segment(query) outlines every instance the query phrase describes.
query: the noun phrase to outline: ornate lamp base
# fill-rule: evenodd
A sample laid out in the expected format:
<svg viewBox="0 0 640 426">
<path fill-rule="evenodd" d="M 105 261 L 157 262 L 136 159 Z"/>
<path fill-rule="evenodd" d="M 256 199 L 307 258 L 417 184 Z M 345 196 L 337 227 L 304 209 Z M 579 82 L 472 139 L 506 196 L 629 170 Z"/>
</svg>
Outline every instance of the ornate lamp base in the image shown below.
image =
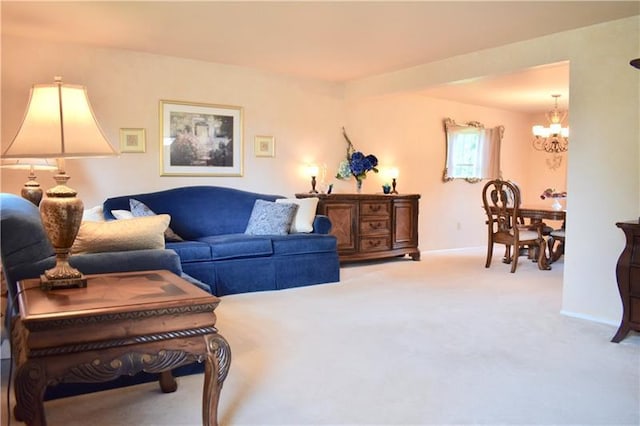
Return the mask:
<svg viewBox="0 0 640 426">
<path fill-rule="evenodd" d="M 35 180 L 36 178 L 35 174 L 30 174 L 27 182 L 26 182 L 21 190 L 21 196 L 26 199 L 33 203 L 34 205 L 39 206 L 43 196 L 43 192 L 41 188 L 39 183 Z"/>
<path fill-rule="evenodd" d="M 45 291 L 58 289 L 69 288 L 83 288 L 87 287 L 87 280 L 85 276 L 80 273 L 80 277 L 76 278 L 57 278 L 49 279 L 44 273 L 40 277 L 40 288 Z"/>
<path fill-rule="evenodd" d="M 76 287 L 86 287 L 87 283 L 86 279 L 81 272 L 74 268 L 69 263 L 70 250 L 77 235 L 82 220 L 83 208 L 83 203 L 76 195 L 76 191 L 64 185 L 69 178 L 64 171 L 60 171 L 54 178 L 58 185 L 46 191 L 47 197 L 40 202 L 40 211 L 42 222 L 48 237 L 55 250 L 56 256 L 56 264 L 54 268 L 45 271 L 41 278 L 41 288 L 45 290 Z"/>
</svg>

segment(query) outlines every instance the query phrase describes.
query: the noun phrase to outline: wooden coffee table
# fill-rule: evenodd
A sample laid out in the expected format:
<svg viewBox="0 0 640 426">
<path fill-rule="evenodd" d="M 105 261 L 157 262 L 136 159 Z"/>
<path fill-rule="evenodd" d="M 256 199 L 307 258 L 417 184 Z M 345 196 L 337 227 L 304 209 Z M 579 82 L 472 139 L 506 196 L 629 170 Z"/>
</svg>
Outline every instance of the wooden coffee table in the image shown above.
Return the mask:
<svg viewBox="0 0 640 426">
<path fill-rule="evenodd" d="M 142 371 L 160 374 L 160 386 L 163 392 L 174 392 L 178 386 L 170 371 L 174 368 L 196 362 L 205 362 L 202 417 L 204 425 L 216 425 L 220 391 L 230 366 L 230 349 L 225 339 L 217 333 L 215 310 L 221 300 L 167 271 L 151 271 L 88 275 L 88 287 L 45 291 L 41 290 L 38 278 L 18 282 L 20 316 L 15 320 L 12 332 L 12 348 L 16 365 L 15 384 L 16 405 L 14 411 L 16 419 L 30 425 L 47 425 L 42 401 L 46 387 L 67 382 L 105 382 L 123 375 L 132 375 Z"/>
</svg>

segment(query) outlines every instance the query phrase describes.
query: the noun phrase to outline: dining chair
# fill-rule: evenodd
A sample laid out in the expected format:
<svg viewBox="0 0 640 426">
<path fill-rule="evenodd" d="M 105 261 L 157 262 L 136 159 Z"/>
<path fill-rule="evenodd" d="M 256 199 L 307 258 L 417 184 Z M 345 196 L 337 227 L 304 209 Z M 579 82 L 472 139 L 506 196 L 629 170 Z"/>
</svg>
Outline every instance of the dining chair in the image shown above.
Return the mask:
<svg viewBox="0 0 640 426">
<path fill-rule="evenodd" d="M 543 236 L 548 241 L 554 241 L 550 236 L 552 231 L 555 229 L 543 222 L 542 225 L 541 232 Z M 538 254 L 535 246 L 531 250 L 527 249 L 521 250 L 520 255 L 528 255 L 529 259 L 536 260 Z M 508 180 L 509 183 L 513 184 L 519 197 L 522 201 L 522 193 L 518 184 L 512 180 Z M 526 223 L 522 214 L 518 218 L 518 223 L 522 225 Z M 549 251 L 549 255 L 548 259 L 551 259 L 551 247 L 548 242 L 547 244 Z M 509 196 L 511 197 L 510 206 L 513 206 L 513 196 Z M 509 258 L 506 253 L 505 258 Z M 509 246 L 505 250 L 509 250 Z"/>
<path fill-rule="evenodd" d="M 542 234 L 542 223 L 528 224 L 521 223 L 522 218 L 519 210 L 521 199 L 520 189 L 511 182 L 498 179 L 487 181 L 482 191 L 483 204 L 487 215 L 488 243 L 487 257 L 485 267 L 490 268 L 494 244 L 502 244 L 506 246 L 504 263 L 511 264 L 511 273 L 516 272 L 520 248 L 526 247 L 536 252 L 539 269 L 547 270 L 551 269 L 546 260 L 546 242 Z M 514 255 L 511 255 L 511 246 L 514 250 Z"/>
<path fill-rule="evenodd" d="M 550 233 L 549 253 L 550 253 L 549 259 L 549 263 L 552 263 L 556 261 L 562 256 L 564 255 L 565 241 L 565 223 L 564 220 L 560 229 L 554 230 Z"/>
</svg>

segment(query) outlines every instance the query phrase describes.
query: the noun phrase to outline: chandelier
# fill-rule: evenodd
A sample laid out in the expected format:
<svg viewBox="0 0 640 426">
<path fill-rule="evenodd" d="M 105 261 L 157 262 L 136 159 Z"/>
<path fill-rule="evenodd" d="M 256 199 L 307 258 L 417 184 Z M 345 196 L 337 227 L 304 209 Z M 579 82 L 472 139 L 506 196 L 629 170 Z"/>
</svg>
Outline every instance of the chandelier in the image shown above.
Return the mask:
<svg viewBox="0 0 640 426">
<path fill-rule="evenodd" d="M 555 94 L 551 96 L 555 99 L 555 105 L 554 109 L 546 114 L 546 116 L 550 124 L 546 127 L 539 125 L 533 126 L 532 130 L 535 137 L 533 141 L 533 146 L 536 150 L 543 151 L 550 153 L 560 153 L 568 151 L 569 135 L 569 131 L 568 127 L 562 127 L 562 122 L 566 116 L 566 112 L 562 112 L 558 110 L 558 99 L 561 95 Z"/>
</svg>

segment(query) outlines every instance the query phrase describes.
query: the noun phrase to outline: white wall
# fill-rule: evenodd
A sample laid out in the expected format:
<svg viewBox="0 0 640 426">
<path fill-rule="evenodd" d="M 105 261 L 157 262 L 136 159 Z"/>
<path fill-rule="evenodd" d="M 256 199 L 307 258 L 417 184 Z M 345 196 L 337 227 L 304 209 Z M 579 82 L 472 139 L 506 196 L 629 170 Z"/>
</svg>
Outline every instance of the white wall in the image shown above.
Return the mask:
<svg viewBox="0 0 640 426">
<path fill-rule="evenodd" d="M 484 182 L 472 184 L 462 180 L 447 182 L 442 181 L 446 152 L 446 138 L 443 123 L 444 118 L 449 117 L 460 123 L 478 121 L 489 127 L 504 125 L 505 131 L 501 154 L 503 176 L 519 183 L 525 193 L 529 193 L 526 179 L 528 144 L 530 132 L 529 119 L 527 115 L 486 107 L 470 105 L 412 94 L 399 94 L 383 97 L 376 97 L 350 101 L 347 105 L 347 120 L 350 137 L 357 149 L 378 155 L 392 164 L 381 164 L 400 168 L 398 187 L 399 192 L 421 194 L 419 225 L 420 249 L 425 250 L 480 246 L 486 244 L 486 218 L 482 205 L 481 192 Z M 373 182 L 377 191 L 384 177 L 372 175 L 366 181 L 367 187 Z"/>
<path fill-rule="evenodd" d="M 640 56 L 640 15 L 620 20 L 551 35 L 527 41 L 456 57 L 429 64 L 353 82 L 346 87 L 346 96 L 353 102 L 360 102 L 364 99 L 400 93 L 410 93 L 433 85 L 470 78 L 511 72 L 543 64 L 570 60 L 571 145 L 567 166 L 568 214 L 563 313 L 615 324 L 621 318 L 621 305 L 615 278 L 615 268 L 618 257 L 624 246 L 623 234 L 614 226 L 616 221 L 637 218 L 640 210 L 640 141 L 639 116 L 640 72 L 629 66 L 629 60 Z"/>
<path fill-rule="evenodd" d="M 31 84 L 52 82 L 55 75 L 61 75 L 65 82 L 85 85 L 98 120 L 112 144 L 118 146 L 119 128 L 145 128 L 147 133 L 147 151 L 143 154 L 123 154 L 115 158 L 68 160 L 69 186 L 77 190 L 87 208 L 100 203 L 108 196 L 151 191 L 187 185 L 218 185 L 289 196 L 310 190 L 309 179 L 301 174 L 302 167 L 306 162 L 321 159 L 335 164 L 340 154 L 333 147 L 342 143 L 343 92 L 340 85 L 264 73 L 251 69 L 135 52 L 49 43 L 13 37 L 2 37 L 2 145 L 3 151 L 14 137 L 25 110 Z M 244 177 L 159 177 L 159 103 L 162 99 L 242 106 L 244 115 Z M 276 158 L 254 157 L 254 135 L 271 135 L 275 137 Z M 18 193 L 26 178 L 26 172 L 2 169 L 2 191 Z M 53 185 L 50 172 L 39 172 L 39 180 L 45 189 Z"/>
<path fill-rule="evenodd" d="M 344 125 L 358 150 L 378 155 L 382 163 L 400 167 L 399 191 L 422 193 L 420 232 L 421 249 L 485 244 L 479 203 L 478 186 L 464 182 L 440 183 L 444 160 L 444 136 L 441 119 L 448 115 L 458 121 L 477 120 L 488 126 L 504 124 L 505 128 L 503 175 L 523 183 L 526 198 L 541 190 L 531 171 L 519 161 L 529 150 L 531 117 L 497 110 L 418 97 L 415 92 L 425 87 L 468 78 L 505 73 L 569 59 L 571 68 L 571 148 L 567 166 L 569 219 L 563 309 L 567 313 L 612 323 L 619 322 L 621 307 L 615 280 L 615 264 L 625 242 L 614 222 L 638 217 L 640 209 L 640 133 L 639 116 L 640 72 L 628 65 L 630 59 L 640 56 L 640 17 L 635 17 L 552 35 L 348 83 L 344 86 L 259 72 L 250 69 L 133 52 L 45 43 L 26 39 L 2 37 L 2 148 L 6 147 L 14 135 L 25 108 L 31 83 L 51 81 L 54 75 L 62 75 L 67 82 L 86 85 L 97 116 L 110 140 L 117 144 L 119 127 L 147 128 L 147 153 L 122 155 L 118 158 L 69 161 L 70 183 L 89 206 L 100 203 L 107 196 L 156 190 L 186 185 L 211 184 L 286 195 L 309 190 L 308 179 L 301 175 L 301 166 L 308 160 L 327 164 L 330 177 L 346 149 L 339 128 Z M 158 150 L 158 101 L 164 99 L 235 105 L 244 107 L 244 176 L 240 178 L 218 177 L 159 177 Z M 276 136 L 276 158 L 256 158 L 253 154 L 253 136 L 264 134 Z M 2 170 L 1 191 L 18 192 L 26 173 Z M 375 175 L 366 180 L 365 192 L 377 192 L 383 178 Z M 353 182 L 337 182 L 336 191 L 353 191 Z M 444 216 L 448 218 L 441 230 L 435 223 Z M 52 181 L 42 172 L 41 183 Z"/>
</svg>

